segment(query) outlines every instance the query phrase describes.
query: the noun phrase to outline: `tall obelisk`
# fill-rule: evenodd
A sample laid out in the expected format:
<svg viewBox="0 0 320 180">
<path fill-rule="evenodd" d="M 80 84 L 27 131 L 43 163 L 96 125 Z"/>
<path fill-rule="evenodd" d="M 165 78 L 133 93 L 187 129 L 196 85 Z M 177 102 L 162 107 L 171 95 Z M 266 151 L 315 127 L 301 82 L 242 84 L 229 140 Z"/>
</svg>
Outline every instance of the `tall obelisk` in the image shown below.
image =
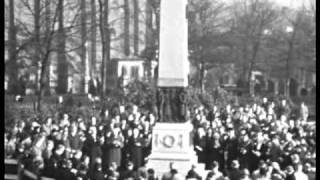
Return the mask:
<svg viewBox="0 0 320 180">
<path fill-rule="evenodd" d="M 159 58 L 159 62 L 158 87 L 186 87 L 188 84 L 188 80 L 187 76 L 189 72 L 188 55 L 188 26 L 186 16 L 186 10 L 187 0 L 161 0 L 160 17 L 160 37 Z"/>
<path fill-rule="evenodd" d="M 158 105 L 160 121 L 163 122 L 182 122 L 186 121 L 185 115 L 186 111 L 185 94 L 184 89 L 188 84 L 189 63 L 188 58 L 188 26 L 186 16 L 186 12 L 187 0 L 161 0 L 160 13 L 160 25 L 159 56 L 158 79 L 158 85 L 159 89 L 158 94 Z"/>
<path fill-rule="evenodd" d="M 188 57 L 188 43 L 186 11 L 187 0 L 161 0 L 160 13 L 160 37 L 158 83 L 159 90 L 158 95 L 158 103 L 160 120 L 156 124 L 153 130 L 152 141 L 152 152 L 149 157 L 148 168 L 153 168 L 161 174 L 168 171 L 170 162 L 174 162 L 179 172 L 183 174 L 187 172 L 191 167 L 191 165 L 197 163 L 197 156 L 193 149 L 192 134 L 192 127 L 191 123 L 187 121 L 185 114 L 187 108 L 186 107 L 185 99 L 186 97 L 184 89 L 188 84 L 188 79 L 187 77 L 189 69 Z"/>
</svg>

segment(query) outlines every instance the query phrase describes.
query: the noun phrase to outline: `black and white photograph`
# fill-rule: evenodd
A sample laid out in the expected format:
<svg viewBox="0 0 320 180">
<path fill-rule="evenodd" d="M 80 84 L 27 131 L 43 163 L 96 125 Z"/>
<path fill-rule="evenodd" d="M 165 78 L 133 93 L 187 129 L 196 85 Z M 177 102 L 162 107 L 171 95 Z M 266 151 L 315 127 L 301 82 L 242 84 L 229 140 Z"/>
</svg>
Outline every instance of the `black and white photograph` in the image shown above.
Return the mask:
<svg viewBox="0 0 320 180">
<path fill-rule="evenodd" d="M 4 180 L 316 180 L 316 0 L 4 0 Z"/>
</svg>

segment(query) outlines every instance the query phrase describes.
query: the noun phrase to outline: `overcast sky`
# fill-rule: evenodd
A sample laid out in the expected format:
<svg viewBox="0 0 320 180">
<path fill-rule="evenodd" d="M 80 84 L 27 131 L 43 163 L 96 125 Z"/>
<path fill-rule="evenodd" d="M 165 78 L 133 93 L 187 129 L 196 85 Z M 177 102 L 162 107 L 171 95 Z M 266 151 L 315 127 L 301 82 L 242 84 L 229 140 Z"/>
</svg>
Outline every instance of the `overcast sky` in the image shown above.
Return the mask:
<svg viewBox="0 0 320 180">
<path fill-rule="evenodd" d="M 310 3 L 310 1 L 316 1 L 314 0 L 272 0 L 275 2 L 281 5 L 285 6 L 289 6 L 295 8 L 300 7 L 304 4 L 307 6 L 305 7 L 309 7 Z"/>
</svg>

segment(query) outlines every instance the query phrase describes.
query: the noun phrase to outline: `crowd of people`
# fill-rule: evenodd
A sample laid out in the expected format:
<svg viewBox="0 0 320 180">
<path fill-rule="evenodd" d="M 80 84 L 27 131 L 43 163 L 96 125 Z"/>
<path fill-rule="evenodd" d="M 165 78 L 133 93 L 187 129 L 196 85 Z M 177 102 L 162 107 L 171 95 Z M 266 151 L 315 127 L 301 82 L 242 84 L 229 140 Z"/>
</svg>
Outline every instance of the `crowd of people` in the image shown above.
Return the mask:
<svg viewBox="0 0 320 180">
<path fill-rule="evenodd" d="M 315 126 L 308 123 L 308 109 L 304 103 L 301 103 L 300 112 L 297 114 L 292 113 L 290 108 L 286 100 L 276 103 L 264 97 L 261 103 L 256 102 L 250 105 L 235 107 L 228 105 L 224 108 L 220 108 L 215 106 L 209 111 L 203 107 L 197 108 L 193 114 L 193 123 L 195 128 L 194 145 L 199 158 L 199 162 L 205 163 L 207 169 L 212 169 L 212 162 L 215 162 L 214 168 L 219 166 L 218 170 L 224 175 L 232 179 L 239 179 L 240 169 L 246 174 L 250 175 L 254 179 L 290 179 L 287 172 L 299 172 L 302 166 L 305 174 L 313 174 L 310 169 L 315 169 L 316 145 L 316 141 Z M 230 171 L 234 173 L 238 175 L 230 175 Z M 269 167 L 272 167 L 273 171 L 269 171 Z M 310 179 L 315 179 L 310 175 Z M 299 180 L 304 178 L 295 178 Z M 255 171 L 260 168 L 259 172 Z"/>
<path fill-rule="evenodd" d="M 120 105 L 111 109 L 103 109 L 101 114 L 86 119 L 80 115 L 72 117 L 67 113 L 61 113 L 60 117 L 49 116 L 44 119 L 35 119 L 31 121 L 19 120 L 12 129 L 5 131 L 5 157 L 17 159 L 23 166 L 38 177 L 42 176 L 49 177 L 59 180 L 86 179 L 94 180 L 111 179 L 158 179 L 156 169 L 147 169 L 145 165 L 151 152 L 152 130 L 157 120 L 157 115 L 147 111 L 141 111 L 136 105 Z M 209 180 L 222 179 L 281 179 L 285 180 L 290 179 L 302 180 L 305 178 L 311 180 L 315 179 L 314 173 L 315 165 L 316 145 L 315 128 L 307 123 L 308 115 L 308 108 L 302 103 L 300 112 L 298 116 L 293 116 L 285 100 L 278 105 L 264 97 L 262 101 L 237 107 L 233 106 L 206 108 L 202 106 L 190 109 L 190 120 L 194 127 L 194 147 L 197 154 L 199 163 L 204 163 L 208 174 L 199 176 L 194 167 L 188 172 L 187 179 L 200 179 L 205 178 Z M 161 179 L 177 179 L 177 169 L 171 167 L 169 174 Z"/>
</svg>

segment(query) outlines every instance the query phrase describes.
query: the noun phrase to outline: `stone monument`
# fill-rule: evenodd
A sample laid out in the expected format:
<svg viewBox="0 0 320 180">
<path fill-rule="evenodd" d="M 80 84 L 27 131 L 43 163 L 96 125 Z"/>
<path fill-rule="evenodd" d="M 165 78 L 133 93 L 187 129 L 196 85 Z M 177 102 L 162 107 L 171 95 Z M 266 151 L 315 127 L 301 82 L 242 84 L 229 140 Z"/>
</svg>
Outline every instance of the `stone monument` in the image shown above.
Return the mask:
<svg viewBox="0 0 320 180">
<path fill-rule="evenodd" d="M 192 164 L 197 164 L 197 157 L 195 151 L 193 150 L 192 133 L 193 127 L 186 117 L 186 97 L 185 88 L 188 84 L 188 78 L 187 78 L 189 69 L 188 56 L 188 42 L 187 27 L 186 10 L 187 0 L 161 0 L 160 13 L 160 39 L 158 77 L 158 94 L 157 101 L 160 119 L 156 124 L 153 130 L 152 141 L 152 151 L 147 166 L 149 168 L 154 168 L 157 172 L 161 174 L 169 171 L 169 163 L 174 162 L 179 173 L 186 174 L 190 169 Z"/>
</svg>

